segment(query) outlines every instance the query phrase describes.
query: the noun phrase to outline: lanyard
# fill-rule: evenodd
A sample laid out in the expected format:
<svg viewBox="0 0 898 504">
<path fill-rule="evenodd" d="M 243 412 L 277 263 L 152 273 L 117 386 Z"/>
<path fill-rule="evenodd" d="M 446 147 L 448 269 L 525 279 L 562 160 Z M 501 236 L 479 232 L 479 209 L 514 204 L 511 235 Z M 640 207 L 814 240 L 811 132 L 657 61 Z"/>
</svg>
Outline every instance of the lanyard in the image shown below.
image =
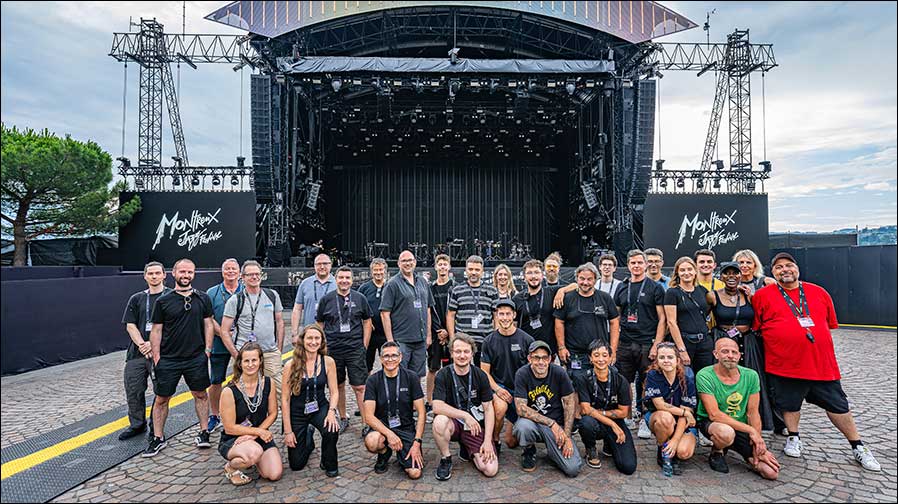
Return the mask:
<svg viewBox="0 0 898 504">
<path fill-rule="evenodd" d="M 249 303 L 251 314 L 251 331 L 254 331 L 254 327 L 257 309 L 260 303 L 262 294 L 261 291 L 256 300 L 255 306 L 253 306 L 250 294 L 244 291 L 244 294 L 249 301 Z"/>
<path fill-rule="evenodd" d="M 413 284 L 409 284 L 405 277 L 401 277 L 398 281 L 403 283 L 409 287 L 412 291 L 414 299 L 420 304 L 420 308 L 417 308 L 420 321 L 420 333 L 423 339 L 426 326 L 426 312 L 427 308 L 422 300 L 420 296 L 420 292 L 417 285 L 424 280 L 416 279 L 413 274 Z"/>
<path fill-rule="evenodd" d="M 435 302 L 432 312 L 436 319 L 438 325 L 443 326 L 442 318 L 439 313 L 438 307 Z M 450 279 L 447 283 L 449 286 L 447 292 L 447 298 L 454 286 L 454 281 Z M 431 291 L 431 295 L 435 300 L 437 296 L 434 294 L 433 290 L 435 286 L 439 285 L 435 283 L 429 286 Z"/>
<path fill-rule="evenodd" d="M 474 372 L 469 365 L 468 382 L 468 390 L 465 408 L 461 408 L 461 398 L 459 394 L 459 390 L 461 387 L 454 369 L 451 372 L 453 377 L 455 397 L 456 397 L 456 404 L 458 409 L 462 409 L 465 411 L 469 410 L 471 405 L 471 398 L 473 390 L 473 385 L 472 376 Z"/>
<path fill-rule="evenodd" d="M 803 283 L 799 282 L 799 293 L 800 297 L 799 302 L 799 306 L 796 306 L 794 302 L 784 289 L 777 282 L 777 287 L 790 308 L 793 314 L 797 319 L 810 318 L 809 308 L 808 305 L 803 287 Z M 804 327 L 806 331 L 806 337 L 811 343 L 815 342 L 813 335 L 809 327 Z"/>
<path fill-rule="evenodd" d="M 603 402 L 601 404 L 603 409 L 607 409 L 611 395 L 612 375 L 609 368 L 608 375 L 608 379 L 605 386 Z M 597 375 L 595 373 L 594 376 L 595 386 L 594 391 L 595 403 L 599 405 L 599 393 L 600 387 Z"/>
<path fill-rule="evenodd" d="M 306 402 L 308 403 L 312 401 L 312 397 L 313 390 L 316 395 L 317 393 L 317 377 L 319 373 L 319 358 L 316 354 L 316 357 L 313 374 L 312 381 L 313 379 L 313 386 L 310 390 L 307 386 L 306 391 Z M 303 376 L 306 380 L 309 378 L 307 374 L 306 367 L 304 363 L 303 368 Z"/>
<path fill-rule="evenodd" d="M 684 305 L 686 308 L 687 312 L 693 313 L 692 312 L 685 300 L 688 299 L 691 303 L 696 309 L 698 314 L 699 324 L 699 328 L 705 323 L 705 319 L 702 316 L 702 309 L 693 296 L 695 289 L 691 292 L 687 292 L 680 286 L 679 289 L 683 295 L 684 301 Z"/>
<path fill-rule="evenodd" d="M 592 312 L 582 312 L 581 305 L 583 296 L 578 293 L 578 308 L 577 306 L 578 313 L 585 314 L 589 314 L 591 313 L 594 317 L 596 332 L 598 333 L 599 329 L 599 325 L 602 319 L 597 312 L 598 304 L 599 303 L 598 299 L 597 291 L 594 291 L 591 297 L 593 301 L 593 308 Z M 605 321 L 605 326 L 606 332 L 610 333 L 609 322 L 606 316 Z"/>
<path fill-rule="evenodd" d="M 613 280 L 611 281 L 606 284 L 605 283 L 600 280 L 599 283 L 599 290 L 603 291 L 609 294 L 609 295 L 613 295 L 612 291 L 615 283 L 615 279 L 611 279 Z M 605 284 L 608 288 L 606 291 L 604 288 Z"/>
<path fill-rule="evenodd" d="M 318 299 L 318 297 L 317 288 L 319 284 L 317 278 L 314 278 L 313 281 L 314 299 L 317 305 Z M 328 280 L 320 284 L 324 286 L 324 290 L 323 293 L 325 296 L 328 292 L 328 285 L 330 282 L 330 280 Z"/>
<path fill-rule="evenodd" d="M 400 372 L 396 376 L 396 390 L 395 394 L 396 400 L 395 414 L 392 413 L 393 408 L 390 407 L 391 402 L 390 398 L 388 382 L 386 372 L 383 373 L 387 404 L 387 416 L 399 416 L 400 388 L 400 381 L 401 370 L 397 370 Z"/>
<path fill-rule="evenodd" d="M 342 306 L 347 308 L 347 318 L 349 318 L 351 323 L 351 291 L 343 301 Z M 338 314 L 339 324 L 341 326 L 343 325 L 342 308 L 341 309 L 340 299 L 342 296 L 337 295 L 337 310 Z"/>
<path fill-rule="evenodd" d="M 543 304 L 545 291 L 541 287 L 540 291 L 540 295 L 539 300 L 537 306 L 536 312 L 531 311 L 529 302 L 529 298 L 533 297 L 532 295 L 528 295 L 527 311 L 531 319 L 538 317 L 542 308 Z"/>
<path fill-rule="evenodd" d="M 477 295 L 475 296 L 474 292 L 474 288 L 469 285 L 468 285 L 471 296 L 474 300 L 474 309 L 475 313 L 480 311 L 480 307 L 479 303 L 480 297 L 480 289 L 479 285 L 476 289 L 477 289 Z"/>
<path fill-rule="evenodd" d="M 149 304 L 150 294 L 149 289 L 148 289 L 144 291 L 146 294 L 146 306 L 145 311 L 146 315 L 144 327 L 146 328 L 146 324 L 150 321 L 150 302 Z"/>
<path fill-rule="evenodd" d="M 627 292 L 627 299 L 628 305 L 627 309 L 629 314 L 635 313 L 638 309 L 638 305 L 639 299 L 642 295 L 644 287 L 647 281 L 645 277 L 641 282 L 640 288 L 636 298 L 635 303 L 631 301 L 630 293 L 632 283 L 628 281 Z"/>
</svg>

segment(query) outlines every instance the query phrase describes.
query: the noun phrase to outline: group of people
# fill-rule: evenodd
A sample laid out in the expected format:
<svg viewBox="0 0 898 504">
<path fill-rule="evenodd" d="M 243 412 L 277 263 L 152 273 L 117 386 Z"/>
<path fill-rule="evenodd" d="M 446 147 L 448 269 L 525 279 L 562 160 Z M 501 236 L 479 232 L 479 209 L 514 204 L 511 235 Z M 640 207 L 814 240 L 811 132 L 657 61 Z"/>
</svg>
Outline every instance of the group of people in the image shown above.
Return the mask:
<svg viewBox="0 0 898 504">
<path fill-rule="evenodd" d="M 786 436 L 784 454 L 801 457 L 800 412 L 804 401 L 820 406 L 850 443 L 855 460 L 867 470 L 880 471 L 879 464 L 860 438 L 841 383 L 830 330 L 839 327 L 831 299 L 822 287 L 799 280 L 798 264 L 790 254 L 778 253 L 771 263 L 772 278 L 765 277 L 759 258 L 747 249 L 717 268 L 715 252 L 706 249 L 676 260 L 670 278 L 662 275 L 663 253 L 655 248 L 627 253 L 627 279 L 614 278 L 618 261 L 610 254 L 576 268 L 574 284 L 559 284 L 560 255 L 526 262 L 522 268 L 523 288 L 518 292 L 509 267 L 496 267 L 491 282 L 483 282 L 484 262 L 479 256 L 467 257 L 463 282 L 452 279 L 448 255 L 435 257 L 436 278 L 430 283 L 417 272 L 415 256 L 406 250 L 398 257 L 399 274 L 388 278 L 386 261 L 375 259 L 370 266 L 370 279 L 355 290 L 353 270 L 340 266 L 332 276 L 329 256 L 315 257 L 315 273 L 299 284 L 291 315 L 293 355 L 281 366 L 285 332 L 280 297 L 261 286 L 262 268 L 256 261 L 224 261 L 221 283 L 204 292 L 191 288 L 196 266 L 187 258 L 174 264 L 175 290 L 164 288 L 165 271 L 160 263 L 147 263 L 144 273 L 148 288 L 131 296 L 123 320 L 131 340 L 124 373 L 131 425 L 119 437 L 124 440 L 146 431 L 143 396 L 150 376 L 155 392 L 148 447 L 142 455 L 152 457 L 166 446 L 164 431 L 169 402 L 182 375 L 192 394 L 200 426 L 195 446 L 210 448 L 210 431 L 223 429 L 218 451 L 227 460 L 223 471 L 236 486 L 252 481 L 243 471 L 255 465 L 263 478 L 278 480 L 283 468 L 271 429 L 280 412 L 290 469 L 303 470 L 315 448 L 315 430 L 321 439 L 320 467 L 330 478 L 339 475 L 337 440 L 351 426 L 345 398 L 347 378 L 357 403 L 364 447 L 375 456 L 374 472 L 385 473 L 393 456 L 410 479 L 420 478 L 424 467 L 422 448 L 427 423 L 440 456 L 434 475 L 438 481 L 452 478 L 452 442 L 458 442 L 457 459 L 470 462 L 487 478 L 498 473 L 500 448 L 521 448 L 520 463 L 524 472 L 537 469 L 537 445 L 544 445 L 548 459 L 567 476 L 576 477 L 585 465 L 601 468 L 600 449 L 623 475 L 636 472 L 637 456 L 632 431 L 657 443 L 657 462 L 666 477 L 682 473 L 680 462 L 692 457 L 698 445 L 710 446 L 709 465 L 715 471 L 727 473 L 726 451 L 736 451 L 762 478 L 777 479 L 781 466 L 761 435 L 769 429 Z M 573 436 L 578 432 L 586 454 L 582 456 Z M 230 383 L 222 389 L 228 370 L 234 370 Z"/>
</svg>

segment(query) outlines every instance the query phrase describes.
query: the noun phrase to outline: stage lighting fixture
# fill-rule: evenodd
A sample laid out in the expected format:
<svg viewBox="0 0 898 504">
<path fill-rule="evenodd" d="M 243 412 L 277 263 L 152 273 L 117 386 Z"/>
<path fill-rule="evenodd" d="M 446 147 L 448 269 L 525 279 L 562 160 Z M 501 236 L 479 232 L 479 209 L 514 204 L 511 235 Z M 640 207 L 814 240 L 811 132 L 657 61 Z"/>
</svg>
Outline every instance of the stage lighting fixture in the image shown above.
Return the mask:
<svg viewBox="0 0 898 504">
<path fill-rule="evenodd" d="M 721 187 L 721 181 L 720 177 L 718 177 L 714 179 L 712 186 L 715 189 L 720 189 Z"/>
<path fill-rule="evenodd" d="M 667 180 L 666 178 L 662 178 L 659 183 L 660 187 L 662 188 L 666 188 L 668 184 Z"/>
<path fill-rule="evenodd" d="M 490 82 L 490 92 L 493 93 L 498 89 L 499 83 L 498 79 L 491 79 Z"/>
<path fill-rule="evenodd" d="M 454 98 L 459 90 L 460 88 L 460 81 L 456 79 L 451 79 L 448 84 L 448 92 L 450 98 Z"/>
<path fill-rule="evenodd" d="M 566 83 L 565 88 L 567 92 L 569 95 L 573 95 L 576 90 L 576 86 L 574 82 L 570 81 Z"/>
<path fill-rule="evenodd" d="M 212 185 L 215 186 L 219 186 L 221 183 L 221 179 L 218 175 L 214 175 L 212 179 Z"/>
<path fill-rule="evenodd" d="M 458 47 L 454 47 L 448 51 L 448 55 L 449 57 L 450 63 L 454 65 L 458 63 L 459 59 L 458 55 L 460 50 Z"/>
<path fill-rule="evenodd" d="M 183 162 L 181 158 L 177 156 L 173 156 L 170 158 L 174 161 L 174 166 L 181 168 L 183 164 Z"/>
<path fill-rule="evenodd" d="M 770 161 L 762 161 L 758 164 L 763 168 L 763 172 L 766 173 L 770 173 L 772 170 L 772 166 Z"/>
<path fill-rule="evenodd" d="M 172 181 L 172 185 L 176 187 L 180 186 L 181 184 L 180 176 L 176 175 L 174 175 Z"/>
<path fill-rule="evenodd" d="M 194 186 L 199 186 L 201 182 L 199 177 L 196 175 L 194 175 L 191 179 L 191 184 Z"/>
<path fill-rule="evenodd" d="M 716 160 L 711 163 L 715 166 L 716 170 L 721 171 L 724 169 L 724 162 L 721 160 Z"/>
<path fill-rule="evenodd" d="M 685 180 L 683 177 L 679 177 L 676 182 L 676 186 L 679 188 L 683 188 L 685 185 Z"/>
<path fill-rule="evenodd" d="M 139 190 L 143 189 L 144 187 L 144 182 L 143 178 L 139 177 L 135 177 L 135 187 Z"/>
<path fill-rule="evenodd" d="M 232 175 L 230 179 L 230 184 L 233 186 L 237 186 L 240 182 L 239 177 L 236 175 Z"/>
<path fill-rule="evenodd" d="M 700 190 L 704 188 L 704 182 L 702 178 L 701 177 L 696 180 L 695 185 L 696 189 L 698 189 Z"/>
<path fill-rule="evenodd" d="M 343 83 L 341 79 L 337 78 L 332 80 L 331 84 L 334 92 L 337 93 L 341 90 L 342 86 Z"/>
<path fill-rule="evenodd" d="M 120 162 L 122 167 L 125 168 L 129 168 L 131 167 L 131 163 L 129 159 L 125 157 L 119 157 L 115 159 Z"/>
<path fill-rule="evenodd" d="M 661 170 L 663 169 L 663 165 L 665 161 L 664 159 L 657 159 L 655 162 L 655 169 L 660 171 Z"/>
<path fill-rule="evenodd" d="M 245 165 L 245 159 L 247 159 L 243 156 L 237 156 L 236 160 L 238 169 L 239 168 L 243 168 Z"/>
</svg>

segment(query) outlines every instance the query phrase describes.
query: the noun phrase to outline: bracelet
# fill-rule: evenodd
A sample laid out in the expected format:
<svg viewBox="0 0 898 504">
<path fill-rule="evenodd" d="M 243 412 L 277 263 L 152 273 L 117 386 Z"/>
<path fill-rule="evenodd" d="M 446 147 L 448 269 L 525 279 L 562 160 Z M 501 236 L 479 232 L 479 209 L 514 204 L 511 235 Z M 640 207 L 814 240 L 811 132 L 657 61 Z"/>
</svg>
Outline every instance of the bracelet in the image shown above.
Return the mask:
<svg viewBox="0 0 898 504">
<path fill-rule="evenodd" d="M 290 432 L 285 432 L 284 434 L 285 436 L 289 435 L 293 435 L 294 434 L 291 430 Z"/>
</svg>

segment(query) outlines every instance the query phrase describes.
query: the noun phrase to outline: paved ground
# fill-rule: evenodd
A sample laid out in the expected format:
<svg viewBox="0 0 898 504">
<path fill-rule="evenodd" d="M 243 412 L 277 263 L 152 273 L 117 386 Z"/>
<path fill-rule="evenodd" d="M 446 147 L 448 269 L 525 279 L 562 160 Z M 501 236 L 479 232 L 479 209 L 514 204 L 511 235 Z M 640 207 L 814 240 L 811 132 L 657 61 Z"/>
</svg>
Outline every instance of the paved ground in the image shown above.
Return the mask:
<svg viewBox="0 0 898 504">
<path fill-rule="evenodd" d="M 837 350 L 843 373 L 843 381 L 866 443 L 873 448 L 884 470 L 881 474 L 865 472 L 851 461 L 849 447 L 819 409 L 808 407 L 801 428 L 805 450 L 802 460 L 780 456 L 784 439 L 776 436 L 767 440 L 784 464 L 779 482 L 765 482 L 749 471 L 734 457 L 730 457 L 731 474 L 722 476 L 707 467 L 707 449 L 701 448 L 680 477 L 664 479 L 654 461 L 654 448 L 649 440 L 637 440 L 639 466 L 636 474 L 628 477 L 617 474 L 608 458 L 598 470 L 585 467 L 579 478 L 568 480 L 547 462 L 541 449 L 538 471 L 527 474 L 519 469 L 520 450 L 504 450 L 500 456 L 500 473 L 490 481 L 480 476 L 474 468 L 457 460 L 453 479 L 441 483 L 432 478 L 438 455 L 429 432 L 425 437 L 426 474 L 420 481 L 409 482 L 397 466 L 385 475 L 373 474 L 373 457 L 363 450 L 357 418 L 339 443 L 341 478 L 329 479 L 312 463 L 304 471 L 294 472 L 285 467 L 284 479 L 275 483 L 260 480 L 241 488 L 233 488 L 222 476 L 223 461 L 215 449 L 200 451 L 191 445 L 195 427 L 169 440 L 169 446 L 155 459 L 133 458 L 58 497 L 58 501 L 99 502 L 109 501 L 184 502 L 209 501 L 521 501 L 753 501 L 896 501 L 896 368 L 896 333 L 843 330 L 836 332 Z M 0 446 L 4 447 L 124 404 L 122 380 L 123 352 L 2 379 L 2 431 Z M 311 458 L 317 462 L 318 450 Z"/>
</svg>

